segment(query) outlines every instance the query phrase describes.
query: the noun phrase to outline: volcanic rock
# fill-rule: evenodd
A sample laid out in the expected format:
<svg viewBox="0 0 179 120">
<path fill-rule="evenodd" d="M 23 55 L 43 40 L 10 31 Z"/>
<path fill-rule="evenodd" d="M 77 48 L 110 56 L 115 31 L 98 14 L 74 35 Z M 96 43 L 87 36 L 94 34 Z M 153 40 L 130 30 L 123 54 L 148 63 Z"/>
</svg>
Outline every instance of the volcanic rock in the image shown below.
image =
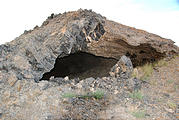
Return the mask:
<svg viewBox="0 0 179 120">
<path fill-rule="evenodd" d="M 43 24 L 42 26 L 30 31 L 25 33 L 18 37 L 14 40 L 6 44 L 0 45 L 0 69 L 3 75 L 4 80 L 8 79 L 12 75 L 9 73 L 14 73 L 16 77 L 15 79 L 21 80 L 24 79 L 30 79 L 38 81 L 42 78 L 44 73 L 50 72 L 53 68 L 57 59 L 67 56 L 74 53 L 81 52 L 88 53 L 97 56 L 101 56 L 106 58 L 110 58 L 115 60 L 119 60 L 122 55 L 129 56 L 132 61 L 134 66 L 140 65 L 146 62 L 155 61 L 165 56 L 166 56 L 178 53 L 178 47 L 175 46 L 173 41 L 161 37 L 147 32 L 130 27 L 108 20 L 104 17 L 91 11 L 85 10 L 80 10 L 57 15 L 52 14 Z"/>
<path fill-rule="evenodd" d="M 134 67 L 142 65 L 148 62 L 153 62 L 159 60 L 164 57 L 170 57 L 179 53 L 179 48 L 175 46 L 173 41 L 148 32 L 130 27 L 108 20 L 104 17 L 90 10 L 81 10 L 56 15 L 52 14 L 40 27 L 36 27 L 32 30 L 25 32 L 14 40 L 8 43 L 0 45 L 0 118 L 10 120 L 14 119 L 33 120 L 71 119 L 95 119 L 99 118 L 98 113 L 101 110 L 105 110 L 108 104 L 112 103 L 114 106 L 119 103 L 128 103 L 128 94 L 124 88 L 129 86 L 133 90 L 140 89 L 141 85 L 137 79 L 129 79 L 134 65 Z M 77 97 L 77 98 L 64 99 L 61 95 L 72 91 L 78 94 L 82 92 L 93 92 L 99 89 L 105 91 L 105 95 L 101 101 L 93 98 L 89 100 L 85 100 Z M 131 114 L 127 117 L 128 113 L 123 110 L 123 112 L 116 108 L 116 113 L 124 113 L 125 117 L 120 118 L 131 118 Z M 111 107 L 107 116 L 111 117 L 112 112 Z M 111 100 L 107 96 L 113 96 L 113 94 L 117 95 Z M 81 110 L 83 112 L 76 114 L 77 110 Z M 120 106 L 121 110 L 126 106 Z M 71 104 L 75 102 L 75 106 Z"/>
</svg>

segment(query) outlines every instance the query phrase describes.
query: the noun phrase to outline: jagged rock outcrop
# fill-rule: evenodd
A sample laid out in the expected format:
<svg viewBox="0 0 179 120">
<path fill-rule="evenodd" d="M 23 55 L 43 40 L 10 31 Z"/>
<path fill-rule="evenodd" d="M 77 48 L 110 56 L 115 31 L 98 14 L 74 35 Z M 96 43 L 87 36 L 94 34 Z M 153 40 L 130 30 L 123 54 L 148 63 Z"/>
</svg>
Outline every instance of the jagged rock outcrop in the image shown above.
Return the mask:
<svg viewBox="0 0 179 120">
<path fill-rule="evenodd" d="M 131 79 L 129 79 L 133 67 L 149 62 L 157 61 L 161 58 L 174 55 L 179 53 L 179 48 L 175 46 L 173 41 L 161 37 L 147 32 L 130 27 L 108 20 L 104 17 L 89 10 L 80 10 L 56 15 L 52 14 L 40 27 L 36 26 L 33 30 L 26 31 L 14 40 L 6 44 L 0 45 L 0 119 L 37 119 L 39 120 L 66 119 L 71 117 L 78 118 L 73 112 L 78 110 L 78 109 L 85 113 L 84 116 L 80 112 L 80 118 L 87 119 L 98 119 L 97 111 L 104 109 L 103 104 L 106 106 L 105 98 L 103 102 L 91 100 L 92 104 L 79 98 L 76 99 L 64 100 L 61 95 L 69 91 L 81 92 L 82 91 L 94 91 L 98 89 L 102 89 L 108 92 L 108 94 L 116 94 L 116 101 L 123 100 L 128 94 L 125 92 L 127 81 L 133 89 L 140 89 L 138 81 Z M 76 108 L 67 106 L 75 102 L 81 104 Z M 95 105 L 95 110 L 91 112 L 93 105 Z M 85 104 L 90 104 L 86 109 Z M 131 114 L 128 119 L 133 119 L 135 118 L 130 118 Z"/>
<path fill-rule="evenodd" d="M 111 68 L 111 70 L 109 74 L 114 77 L 120 77 L 131 76 L 133 70 L 133 66 L 131 61 L 130 58 L 125 57 L 127 56 L 122 56 L 120 60 Z"/>
<path fill-rule="evenodd" d="M 35 79 L 36 82 L 41 79 L 44 73 L 49 72 L 54 66 L 56 58 L 57 59 L 79 51 L 90 53 L 97 56 L 101 56 L 109 58 L 113 58 L 118 60 L 122 55 L 126 55 L 130 57 L 135 67 L 147 61 L 154 61 L 163 57 L 167 55 L 178 54 L 178 47 L 175 46 L 173 41 L 166 39 L 162 38 L 159 36 L 140 30 L 133 28 L 108 20 L 104 17 L 91 11 L 85 10 L 77 10 L 79 11 L 70 12 L 62 14 L 54 15 L 53 14 L 43 23 L 41 27 L 35 27 L 34 30 L 27 31 L 23 34 L 12 41 L 6 44 L 0 46 L 0 68 L 1 72 L 0 77 L 1 75 L 4 80 L 11 79 L 7 77 L 13 76 L 14 78 L 19 80 L 24 79 Z"/>
</svg>

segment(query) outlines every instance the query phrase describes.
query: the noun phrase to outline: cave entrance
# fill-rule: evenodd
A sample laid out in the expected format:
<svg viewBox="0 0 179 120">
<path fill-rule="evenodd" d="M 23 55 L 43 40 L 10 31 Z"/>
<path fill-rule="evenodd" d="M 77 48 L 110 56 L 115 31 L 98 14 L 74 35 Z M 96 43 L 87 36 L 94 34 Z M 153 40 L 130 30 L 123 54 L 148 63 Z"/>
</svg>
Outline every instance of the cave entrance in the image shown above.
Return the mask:
<svg viewBox="0 0 179 120">
<path fill-rule="evenodd" d="M 43 74 L 43 76 L 41 80 L 49 80 L 51 76 L 58 77 L 64 77 L 69 76 L 70 79 L 76 78 L 85 79 L 83 78 L 93 77 L 95 78 L 100 77 L 104 77 L 109 75 L 109 72 L 112 67 L 116 64 L 118 60 L 111 58 L 107 58 L 99 56 L 95 56 L 95 55 L 83 52 L 76 52 L 78 53 L 71 54 L 62 58 L 57 58 L 53 69 L 49 72 Z"/>
</svg>

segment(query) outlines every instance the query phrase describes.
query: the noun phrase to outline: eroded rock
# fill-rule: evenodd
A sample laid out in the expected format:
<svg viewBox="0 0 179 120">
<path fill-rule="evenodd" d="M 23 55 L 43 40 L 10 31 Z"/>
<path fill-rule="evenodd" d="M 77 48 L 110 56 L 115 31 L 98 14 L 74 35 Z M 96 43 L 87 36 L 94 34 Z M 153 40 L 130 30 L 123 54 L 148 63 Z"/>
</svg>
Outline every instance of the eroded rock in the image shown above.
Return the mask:
<svg viewBox="0 0 179 120">
<path fill-rule="evenodd" d="M 41 120 L 66 118 L 71 117 L 78 118 L 75 113 L 80 109 L 81 111 L 80 118 L 91 118 L 95 119 L 99 118 L 98 114 L 100 110 L 107 111 L 107 118 L 112 118 L 131 119 L 132 117 L 122 109 L 125 107 L 110 109 L 104 99 L 100 101 L 93 100 L 85 100 L 76 98 L 71 100 L 72 102 L 65 100 L 62 96 L 65 92 L 69 92 L 73 91 L 79 93 L 88 91 L 93 92 L 99 89 L 104 90 L 109 97 L 115 95 L 116 100 L 107 98 L 112 104 L 114 106 L 119 103 L 127 103 L 129 99 L 123 99 L 128 97 L 128 93 L 125 91 L 126 83 L 129 90 L 133 90 L 140 89 L 140 82 L 134 79 L 127 79 L 130 77 L 133 63 L 134 67 L 149 62 L 155 61 L 163 57 L 178 54 L 179 50 L 177 46 L 175 46 L 173 41 L 162 38 L 159 36 L 140 30 L 126 26 L 120 24 L 106 19 L 106 18 L 89 10 L 80 10 L 56 15 L 52 14 L 40 27 L 35 27 L 34 30 L 27 31 L 16 39 L 6 44 L 0 45 L 0 119 L 36 119 Z M 58 61 L 63 62 L 57 67 Z M 116 111 L 114 116 L 112 111 Z M 110 69 L 112 74 L 109 76 Z M 71 57 L 75 55 L 80 57 Z M 85 62 L 84 66 L 80 66 Z M 125 118 L 126 114 L 129 118 Z M 69 103 L 63 103 L 63 101 L 67 102 Z M 87 104 L 87 108 L 85 109 L 86 104 Z M 102 118 L 106 116 L 100 116 Z"/>
<path fill-rule="evenodd" d="M 129 78 L 130 77 L 133 70 L 133 66 L 131 61 L 130 58 L 126 57 L 127 56 L 122 56 L 120 60 L 112 67 L 110 73 L 109 74 L 113 77 L 118 77 Z"/>
<path fill-rule="evenodd" d="M 61 58 L 70 54 L 78 52 L 84 52 L 92 54 L 98 56 L 102 56 L 108 58 L 113 58 L 117 60 L 123 55 L 129 56 L 135 66 L 140 65 L 148 61 L 155 61 L 167 55 L 178 54 L 178 47 L 175 46 L 172 41 L 150 33 L 123 25 L 112 21 L 107 20 L 106 18 L 94 12 L 86 10 L 77 10 L 79 11 L 70 12 L 62 14 L 57 15 L 53 15 L 47 19 L 45 23 L 40 27 L 20 36 L 13 41 L 6 44 L 0 46 L 0 70 L 7 72 L 11 71 L 16 73 L 18 79 L 22 79 L 27 77 L 36 81 L 40 80 L 44 73 L 48 72 L 53 69 L 55 62 L 57 58 Z"/>
</svg>

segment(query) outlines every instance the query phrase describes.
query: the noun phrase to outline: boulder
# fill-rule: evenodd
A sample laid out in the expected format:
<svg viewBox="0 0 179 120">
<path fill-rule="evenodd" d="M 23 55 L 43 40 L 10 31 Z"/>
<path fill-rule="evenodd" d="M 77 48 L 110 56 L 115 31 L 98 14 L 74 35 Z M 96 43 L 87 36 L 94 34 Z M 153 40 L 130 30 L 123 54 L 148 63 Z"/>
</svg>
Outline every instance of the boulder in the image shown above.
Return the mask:
<svg viewBox="0 0 179 120">
<path fill-rule="evenodd" d="M 129 58 L 124 55 L 120 58 L 120 59 L 111 69 L 110 73 L 109 74 L 113 77 L 119 77 L 126 78 L 130 78 L 133 70 L 133 66 L 131 61 L 130 58 Z"/>
</svg>

